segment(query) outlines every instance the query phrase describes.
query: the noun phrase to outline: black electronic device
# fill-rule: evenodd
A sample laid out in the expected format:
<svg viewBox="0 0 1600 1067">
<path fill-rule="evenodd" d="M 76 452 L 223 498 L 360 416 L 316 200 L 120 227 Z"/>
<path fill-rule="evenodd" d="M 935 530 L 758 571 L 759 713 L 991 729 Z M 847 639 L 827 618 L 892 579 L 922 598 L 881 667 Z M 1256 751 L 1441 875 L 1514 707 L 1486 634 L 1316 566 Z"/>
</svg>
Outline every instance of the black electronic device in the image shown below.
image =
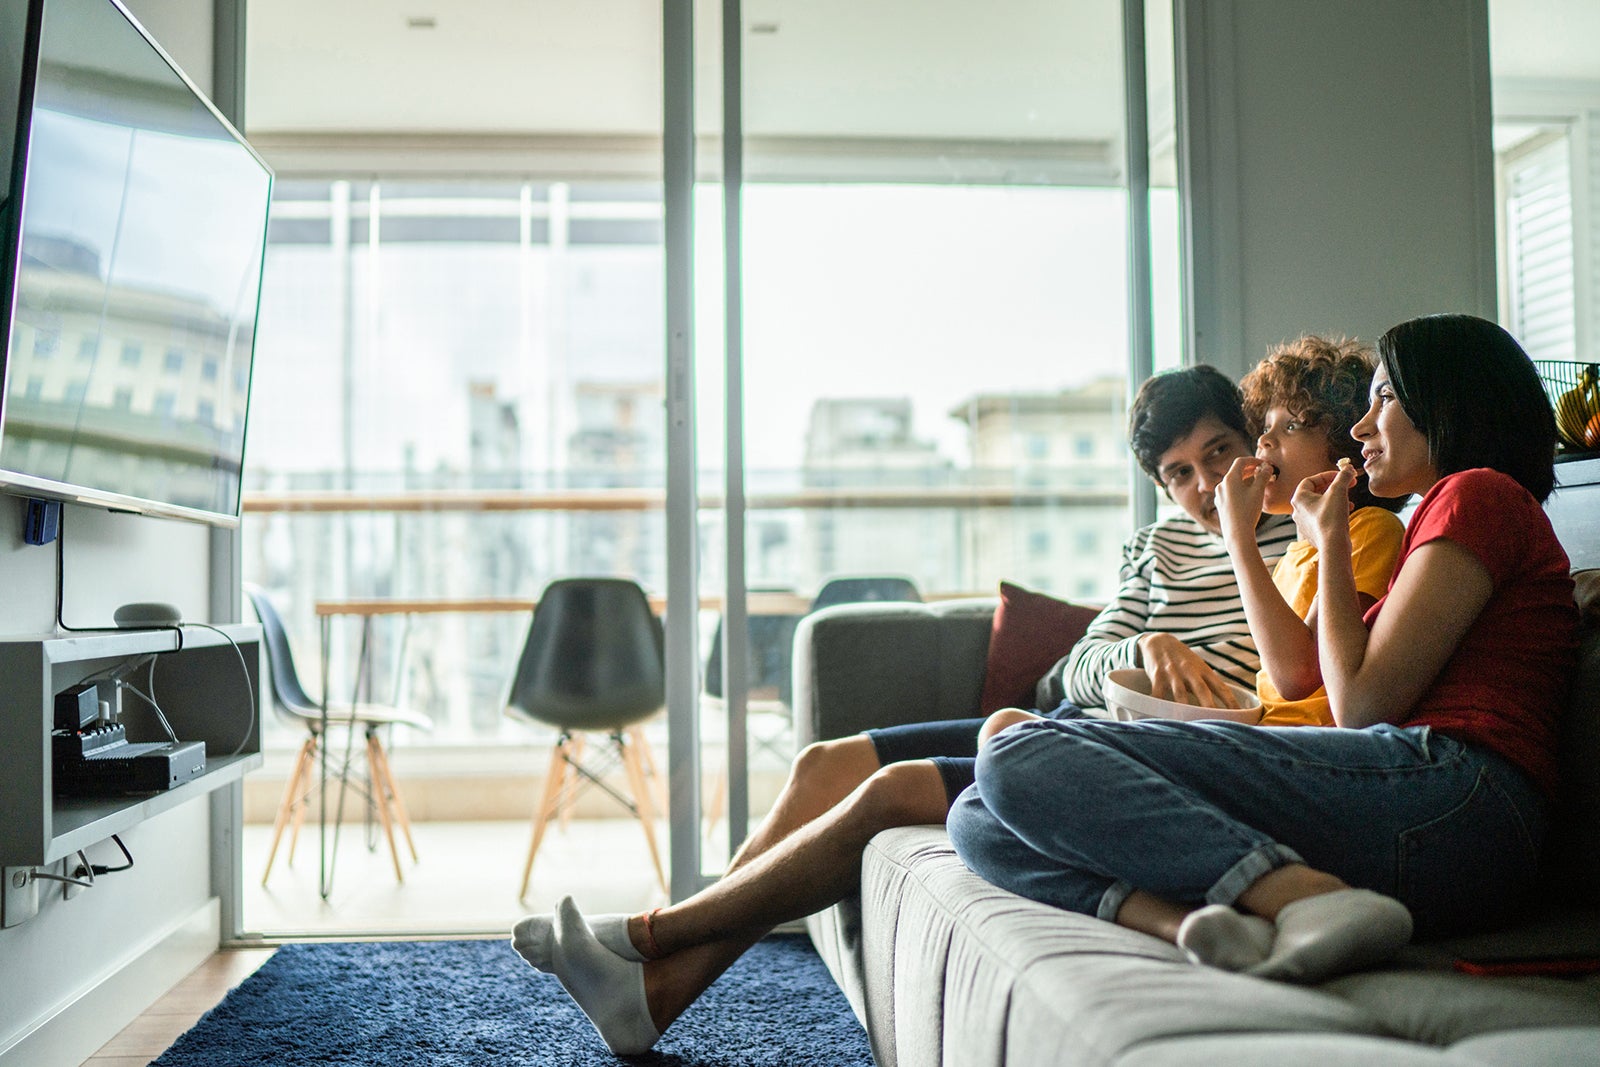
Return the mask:
<svg viewBox="0 0 1600 1067">
<path fill-rule="evenodd" d="M 52 733 L 54 792 L 65 795 L 105 795 L 166 791 L 200 776 L 206 768 L 205 745 L 201 742 L 167 742 L 129 743 L 121 723 L 108 723 L 85 730 L 57 730 Z"/>
<path fill-rule="evenodd" d="M 54 709 L 54 728 L 58 730 L 79 731 L 89 728 L 99 716 L 98 686 L 93 683 L 79 683 L 56 694 Z"/>
</svg>

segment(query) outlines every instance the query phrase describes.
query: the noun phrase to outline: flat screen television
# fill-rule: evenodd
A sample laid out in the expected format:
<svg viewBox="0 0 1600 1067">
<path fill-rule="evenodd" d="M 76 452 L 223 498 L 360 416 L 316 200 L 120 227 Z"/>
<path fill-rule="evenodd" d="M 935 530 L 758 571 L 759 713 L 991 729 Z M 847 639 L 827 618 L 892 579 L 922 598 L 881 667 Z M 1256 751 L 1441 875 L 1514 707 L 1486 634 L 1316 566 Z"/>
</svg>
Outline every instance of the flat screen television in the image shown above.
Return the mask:
<svg viewBox="0 0 1600 1067">
<path fill-rule="evenodd" d="M 0 0 L 0 62 L 8 67 L 0 92 L 0 164 L 8 163 L 0 190 L 0 338 L 4 344 L 4 390 L 0 397 L 0 492 L 228 525 L 237 524 L 255 335 L 272 175 L 266 164 L 116 0 Z"/>
</svg>

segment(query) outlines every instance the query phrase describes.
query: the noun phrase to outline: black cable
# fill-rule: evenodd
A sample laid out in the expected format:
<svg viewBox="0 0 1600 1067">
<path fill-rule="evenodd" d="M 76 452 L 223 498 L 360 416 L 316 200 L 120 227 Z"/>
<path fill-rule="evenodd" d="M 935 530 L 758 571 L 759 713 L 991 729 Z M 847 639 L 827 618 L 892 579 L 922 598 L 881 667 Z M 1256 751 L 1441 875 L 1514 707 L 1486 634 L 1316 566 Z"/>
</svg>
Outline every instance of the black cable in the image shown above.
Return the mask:
<svg viewBox="0 0 1600 1067">
<path fill-rule="evenodd" d="M 112 835 L 111 839 L 122 852 L 126 862 L 118 866 L 110 866 L 87 863 L 87 858 L 80 851 L 79 856 L 85 861 L 84 866 L 80 866 L 74 873 L 76 877 L 82 877 L 87 874 L 91 876 L 122 872 L 130 869 L 135 865 L 131 853 L 119 835 Z"/>
<path fill-rule="evenodd" d="M 65 518 L 66 510 L 64 506 L 58 521 L 57 535 L 55 539 L 55 612 L 57 628 L 74 633 L 89 633 L 118 632 L 126 628 L 117 626 L 105 627 L 77 627 L 66 624 L 63 617 L 64 605 L 64 547 L 66 523 Z M 169 624 L 147 627 L 151 629 L 166 629 L 175 632 L 177 641 L 177 652 L 183 649 L 183 633 L 180 625 Z"/>
<path fill-rule="evenodd" d="M 253 683 L 241 649 L 233 637 L 220 628 L 208 623 L 182 622 L 174 624 L 146 627 L 150 629 L 166 629 L 176 633 L 177 647 L 173 651 L 182 651 L 184 647 L 184 626 L 189 625 L 210 629 L 227 639 L 238 658 L 246 684 L 248 696 L 248 716 L 244 734 L 229 756 L 238 756 L 248 743 L 255 726 L 257 705 Z M 121 632 L 125 627 L 74 627 L 64 623 L 64 567 L 65 507 L 58 521 L 55 558 L 55 615 L 58 629 L 75 633 Z M 154 654 L 150 665 L 149 696 L 119 679 L 117 684 L 132 691 L 150 705 L 173 740 L 178 741 L 154 697 Z"/>
</svg>

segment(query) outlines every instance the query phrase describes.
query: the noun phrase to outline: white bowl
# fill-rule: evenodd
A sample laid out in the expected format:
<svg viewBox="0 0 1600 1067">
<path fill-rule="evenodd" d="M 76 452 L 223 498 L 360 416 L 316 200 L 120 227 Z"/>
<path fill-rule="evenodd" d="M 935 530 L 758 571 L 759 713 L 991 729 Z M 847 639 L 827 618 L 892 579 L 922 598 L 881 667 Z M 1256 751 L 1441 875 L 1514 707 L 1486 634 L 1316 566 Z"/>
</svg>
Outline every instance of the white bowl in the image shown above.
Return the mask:
<svg viewBox="0 0 1600 1067">
<path fill-rule="evenodd" d="M 1149 677 L 1143 669 L 1117 669 L 1108 673 L 1103 687 L 1106 704 L 1112 718 L 1123 722 L 1146 718 L 1163 718 L 1183 720 L 1223 720 L 1252 724 L 1258 723 L 1264 711 L 1256 692 L 1236 685 L 1229 686 L 1243 707 L 1237 709 L 1207 708 L 1156 698 L 1150 695 L 1151 685 Z"/>
</svg>

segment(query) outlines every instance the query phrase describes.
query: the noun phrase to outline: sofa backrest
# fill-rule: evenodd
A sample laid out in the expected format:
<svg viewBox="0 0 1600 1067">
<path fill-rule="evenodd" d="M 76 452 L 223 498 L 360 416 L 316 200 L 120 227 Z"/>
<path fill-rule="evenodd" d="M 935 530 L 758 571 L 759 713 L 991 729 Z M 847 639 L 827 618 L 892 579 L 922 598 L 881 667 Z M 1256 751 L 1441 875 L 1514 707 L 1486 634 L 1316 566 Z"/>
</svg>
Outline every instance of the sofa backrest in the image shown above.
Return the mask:
<svg viewBox="0 0 1600 1067">
<path fill-rule="evenodd" d="M 1562 788 L 1553 812 L 1545 853 L 1545 881 L 1552 893 L 1568 902 L 1600 907 L 1600 571 L 1590 570 L 1576 574 L 1579 605 L 1584 617 L 1578 670 L 1566 708 L 1559 723 L 1558 754 Z"/>
<path fill-rule="evenodd" d="M 839 605 L 806 616 L 797 630 L 794 649 L 794 710 L 798 744 L 849 736 L 868 728 L 977 716 L 996 598 L 973 598 L 933 603 L 880 603 Z"/>
</svg>

